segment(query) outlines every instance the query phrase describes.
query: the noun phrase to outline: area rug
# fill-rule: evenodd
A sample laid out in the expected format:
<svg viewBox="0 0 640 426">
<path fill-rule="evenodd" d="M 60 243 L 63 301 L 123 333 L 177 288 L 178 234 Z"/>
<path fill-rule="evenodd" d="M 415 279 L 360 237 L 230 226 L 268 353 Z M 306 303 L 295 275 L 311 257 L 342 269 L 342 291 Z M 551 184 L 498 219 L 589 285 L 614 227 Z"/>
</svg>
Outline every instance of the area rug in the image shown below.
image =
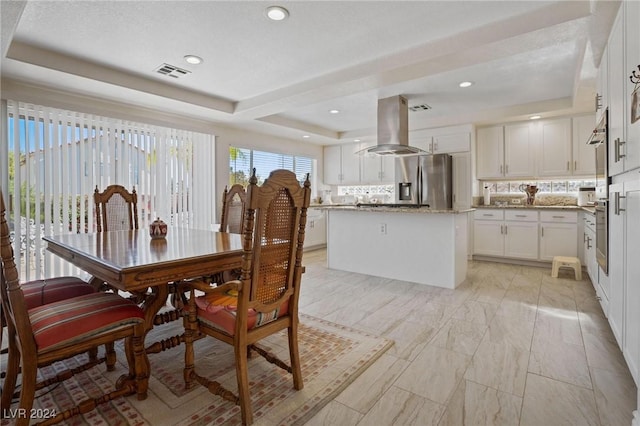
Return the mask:
<svg viewBox="0 0 640 426">
<path fill-rule="evenodd" d="M 249 360 L 250 389 L 255 425 L 300 425 L 305 423 L 352 382 L 394 343 L 389 340 L 347 327 L 301 314 L 299 341 L 304 387 L 301 391 L 294 391 L 291 375 L 255 354 Z M 114 400 L 83 416 L 76 416 L 64 424 L 72 425 L 177 425 L 184 426 L 241 424 L 239 407 L 211 394 L 201 385 L 185 390 L 182 375 L 184 347 L 180 346 L 160 353 L 150 355 L 151 373 L 148 400 L 138 402 L 134 396 Z M 116 372 L 106 372 L 103 365 L 92 368 L 41 396 L 36 403 L 43 413 L 59 412 L 75 401 L 100 394 L 103 389 L 111 389 L 116 379 L 126 371 L 126 357 L 119 346 Z M 232 347 L 207 337 L 195 343 L 196 372 L 219 382 L 232 391 L 237 390 Z M 288 356 L 286 331 L 259 342 L 261 346 L 287 362 Z M 155 328 L 148 337 L 148 341 L 179 335 L 182 329 L 180 321 Z M 54 374 L 66 366 L 57 364 L 42 370 L 43 377 Z M 84 354 L 64 363 L 68 366 L 80 364 L 86 359 Z M 12 420 L 2 419 L 2 426 L 12 424 Z"/>
</svg>

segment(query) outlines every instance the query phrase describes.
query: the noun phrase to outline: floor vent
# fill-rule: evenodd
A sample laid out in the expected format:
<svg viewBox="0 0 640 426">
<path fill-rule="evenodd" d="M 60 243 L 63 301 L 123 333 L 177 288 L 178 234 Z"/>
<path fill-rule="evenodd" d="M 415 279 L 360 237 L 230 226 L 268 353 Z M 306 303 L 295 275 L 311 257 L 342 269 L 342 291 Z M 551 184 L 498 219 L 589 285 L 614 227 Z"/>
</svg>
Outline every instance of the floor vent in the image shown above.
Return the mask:
<svg viewBox="0 0 640 426">
<path fill-rule="evenodd" d="M 170 64 L 164 63 L 155 70 L 157 73 L 171 77 L 175 78 L 179 78 L 187 75 L 192 72 L 189 71 Z"/>
<path fill-rule="evenodd" d="M 415 112 L 416 111 L 423 111 L 432 109 L 432 107 L 426 104 L 419 104 L 421 105 L 417 105 L 411 106 L 409 108 L 410 110 Z"/>
</svg>

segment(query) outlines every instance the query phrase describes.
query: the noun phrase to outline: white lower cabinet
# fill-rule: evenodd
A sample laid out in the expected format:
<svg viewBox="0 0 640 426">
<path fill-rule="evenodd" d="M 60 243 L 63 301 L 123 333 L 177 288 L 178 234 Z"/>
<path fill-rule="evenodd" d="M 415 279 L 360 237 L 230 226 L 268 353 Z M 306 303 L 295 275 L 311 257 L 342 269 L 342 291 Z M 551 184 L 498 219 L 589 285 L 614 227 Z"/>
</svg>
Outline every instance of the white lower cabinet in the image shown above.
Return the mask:
<svg viewBox="0 0 640 426">
<path fill-rule="evenodd" d="M 326 245 L 326 216 L 325 212 L 319 209 L 311 208 L 308 211 L 307 222 L 305 230 L 305 235 L 304 248 L 308 248 Z"/>
<path fill-rule="evenodd" d="M 505 245 L 503 233 L 504 212 L 500 210 L 479 209 L 474 212 L 474 254 L 493 256 L 504 256 L 504 249 Z"/>
<path fill-rule="evenodd" d="M 598 284 L 598 265 L 595 252 L 595 215 L 584 211 L 583 216 L 584 235 L 583 233 L 583 262 L 589 276 L 595 288 Z"/>
<path fill-rule="evenodd" d="M 475 212 L 474 231 L 474 254 L 492 256 L 537 260 L 538 255 L 538 212 L 531 210 L 506 211 L 482 209 Z"/>
<path fill-rule="evenodd" d="M 623 198 L 618 199 L 618 216 L 622 217 L 624 233 L 620 236 L 610 234 L 610 247 L 614 244 L 622 246 L 624 259 L 622 267 L 624 279 L 623 284 L 624 297 L 623 332 L 623 353 L 636 384 L 640 383 L 640 311 L 639 307 L 640 299 L 640 263 L 639 259 L 640 243 L 640 169 L 631 173 L 631 180 L 624 182 L 624 188 L 618 196 Z M 610 190 L 615 203 L 615 194 Z"/>
<path fill-rule="evenodd" d="M 474 213 L 474 255 L 488 256 L 530 260 L 552 261 L 554 256 L 578 256 L 578 213 L 574 211 L 557 210 L 543 211 L 532 209 L 477 209 Z M 592 239 L 590 244 L 594 245 L 596 240 Z"/>
<path fill-rule="evenodd" d="M 609 303 L 608 319 L 614 335 L 620 347 L 623 347 L 624 298 L 624 247 L 621 243 L 624 239 L 624 217 L 622 212 L 617 211 L 616 197 L 623 195 L 624 187 L 622 183 L 609 186 L 609 194 L 611 194 L 608 211 L 609 240 L 610 240 L 608 255 L 608 268 L 609 276 L 607 276 Z"/>
<path fill-rule="evenodd" d="M 542 211 L 540 215 L 540 260 L 552 261 L 554 256 L 564 256 L 577 257 L 578 252 L 577 221 L 577 212 L 555 211 Z"/>
</svg>

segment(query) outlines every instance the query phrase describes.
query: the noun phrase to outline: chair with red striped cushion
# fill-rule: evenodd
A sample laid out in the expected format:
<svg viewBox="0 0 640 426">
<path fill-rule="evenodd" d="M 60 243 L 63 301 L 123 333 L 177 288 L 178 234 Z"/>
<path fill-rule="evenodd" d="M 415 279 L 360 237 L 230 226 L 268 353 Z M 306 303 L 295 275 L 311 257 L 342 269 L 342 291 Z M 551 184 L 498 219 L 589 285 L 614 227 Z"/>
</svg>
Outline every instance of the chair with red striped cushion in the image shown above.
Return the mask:
<svg viewBox="0 0 640 426">
<path fill-rule="evenodd" d="M 48 279 L 31 281 L 21 284 L 21 288 L 25 296 L 26 303 L 29 308 L 66 299 L 72 297 L 88 294 L 95 292 L 95 287 L 77 277 L 66 276 Z M 0 321 L 2 328 L 0 335 L 0 347 L 2 347 L 2 336 L 7 323 L 0 303 Z M 115 364 L 115 352 L 113 352 L 113 363 L 107 369 L 113 369 Z M 3 349 L 1 353 L 5 353 L 8 349 Z"/>
<path fill-rule="evenodd" d="M 20 285 L 5 215 L 5 205 L 0 192 L 0 293 L 7 323 L 9 346 L 7 369 L 0 402 L 2 413 L 8 413 L 10 408 L 19 370 L 22 375 L 19 406 L 20 412 L 28 414 L 17 419 L 16 426 L 28 425 L 36 391 L 55 382 L 55 380 L 37 383 L 37 369 L 67 359 L 124 338 L 130 371 L 117 382 L 116 389 L 97 398 L 86 400 L 58 414 L 49 424 L 61 422 L 74 415 L 88 412 L 94 409 L 96 405 L 118 397 L 137 393 L 139 399 L 146 399 L 148 383 L 148 362 L 144 349 L 144 312 L 136 304 L 113 293 L 96 292 L 36 306 L 30 306 Z M 75 372 L 60 372 L 57 377 L 65 378 Z"/>
<path fill-rule="evenodd" d="M 211 392 L 241 406 L 242 424 L 252 424 L 252 417 L 248 373 L 248 351 L 252 350 L 292 374 L 294 389 L 301 390 L 303 385 L 297 337 L 298 323 L 298 303 L 301 279 L 304 268 L 301 264 L 307 211 L 310 201 L 310 183 L 307 177 L 302 187 L 293 172 L 286 170 L 273 170 L 262 186 L 258 186 L 254 168 L 247 191 L 243 228 L 244 232 L 242 267 L 240 280 L 229 281 L 217 287 L 208 286 L 199 281 L 192 283 L 187 312 L 184 318 L 185 336 L 185 364 L 184 375 L 186 387 L 191 387 L 194 381 L 206 386 Z M 195 373 L 193 341 L 203 335 L 210 336 L 234 346 L 238 394 L 236 395 L 219 384 Z M 289 363 L 284 362 L 257 345 L 258 340 L 287 329 L 289 346 Z M 196 296 L 194 289 L 206 292 L 201 296 Z"/>
</svg>

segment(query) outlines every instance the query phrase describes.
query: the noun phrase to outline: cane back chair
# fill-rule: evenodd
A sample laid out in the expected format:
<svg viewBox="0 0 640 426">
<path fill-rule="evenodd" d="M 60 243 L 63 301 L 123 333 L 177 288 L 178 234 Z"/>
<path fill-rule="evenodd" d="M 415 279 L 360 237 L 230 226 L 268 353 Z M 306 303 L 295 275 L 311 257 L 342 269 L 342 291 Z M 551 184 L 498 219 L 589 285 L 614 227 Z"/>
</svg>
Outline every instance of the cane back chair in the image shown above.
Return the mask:
<svg viewBox="0 0 640 426">
<path fill-rule="evenodd" d="M 307 211 L 310 201 L 310 185 L 308 177 L 301 188 L 294 173 L 287 170 L 277 170 L 271 173 L 262 186 L 258 186 L 254 168 L 247 191 L 241 279 L 225 283 L 217 287 L 198 286 L 204 295 L 196 296 L 192 287 L 187 312 L 184 317 L 185 333 L 185 363 L 184 376 L 187 387 L 191 387 L 195 381 L 207 387 L 211 392 L 240 405 L 243 424 L 252 424 L 247 361 L 249 350 L 254 350 L 268 360 L 292 373 L 294 389 L 300 390 L 303 386 L 297 340 L 298 320 L 298 303 L 301 278 L 304 268 L 301 264 Z M 233 346 L 235 354 L 238 395 L 195 373 L 193 341 L 200 333 L 211 336 Z M 284 329 L 288 331 L 290 366 L 254 344 L 262 339 Z"/>
<path fill-rule="evenodd" d="M 146 399 L 148 383 L 148 363 L 144 350 L 144 313 L 137 305 L 112 293 L 96 292 L 30 308 L 20 286 L 6 219 L 4 201 L 0 196 L 0 288 L 1 300 L 7 323 L 9 346 L 6 375 L 0 402 L 3 416 L 8 414 L 16 384 L 18 373 L 21 369 L 22 379 L 18 413 L 26 413 L 15 420 L 18 426 L 29 425 L 29 418 L 37 390 L 66 379 L 82 369 L 75 369 L 60 373 L 52 379 L 37 383 L 37 369 L 88 351 L 95 350 L 99 345 L 113 344 L 116 340 L 125 339 L 125 348 L 130 372 L 119 380 L 116 389 L 98 398 L 86 400 L 48 420 L 48 424 L 58 423 L 74 415 L 89 412 L 97 405 L 117 397 L 137 393 L 139 399 Z"/>
<path fill-rule="evenodd" d="M 130 193 L 122 185 L 110 185 L 101 193 L 96 185 L 94 193 L 94 199 L 96 210 L 96 223 L 98 232 L 106 231 L 127 230 L 131 230 L 138 229 L 137 196 L 135 186 Z"/>
<path fill-rule="evenodd" d="M 231 233 L 242 234 L 244 222 L 244 217 L 246 197 L 246 192 L 244 187 L 239 184 L 233 184 L 229 190 L 225 185 L 222 200 L 222 205 L 220 227 L 220 232 L 227 232 Z M 213 275 L 210 280 L 218 284 L 233 280 L 240 279 L 241 269 L 239 268 L 225 271 Z"/>
<path fill-rule="evenodd" d="M 130 193 L 124 186 L 115 184 L 107 186 L 102 193 L 96 185 L 94 193 L 94 198 L 96 213 L 97 232 L 108 231 L 135 230 L 139 229 L 137 202 L 138 197 L 134 186 Z M 168 298 L 175 309 L 165 311 L 156 315 L 154 319 L 154 325 L 157 326 L 181 319 L 181 310 L 187 298 L 183 295 L 183 284 L 178 282 L 168 283 L 169 294 Z M 173 347 L 175 343 L 161 342 L 155 342 L 147 348 L 147 353 L 157 353 Z M 139 304 L 143 303 L 147 295 L 145 291 L 135 293 L 131 298 Z M 100 283 L 100 288 L 104 290 L 110 289 L 118 292 L 107 283 Z"/>
</svg>

